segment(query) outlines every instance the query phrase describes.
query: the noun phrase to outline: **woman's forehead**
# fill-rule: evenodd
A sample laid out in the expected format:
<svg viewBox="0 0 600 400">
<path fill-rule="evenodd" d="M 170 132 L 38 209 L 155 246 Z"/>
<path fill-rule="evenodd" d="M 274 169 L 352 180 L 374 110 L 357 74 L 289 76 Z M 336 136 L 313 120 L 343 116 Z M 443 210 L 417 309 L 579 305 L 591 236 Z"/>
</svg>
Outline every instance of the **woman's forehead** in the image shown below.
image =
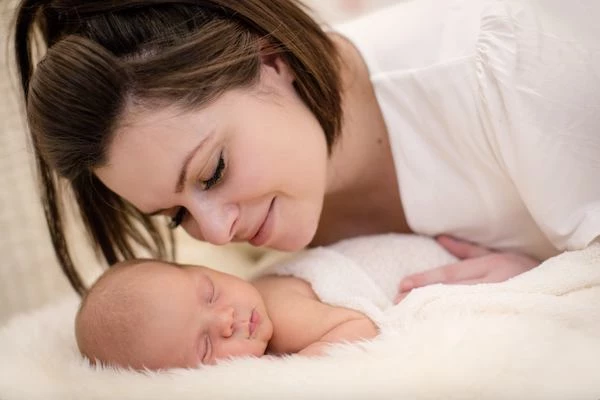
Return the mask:
<svg viewBox="0 0 600 400">
<path fill-rule="evenodd" d="M 205 123 L 205 118 L 196 114 L 175 114 L 167 110 L 159 110 L 156 115 L 149 116 L 147 120 L 141 120 L 122 127 L 118 130 L 107 151 L 107 162 L 94 170 L 99 179 L 110 189 L 133 204 L 144 213 L 150 213 L 157 209 L 162 209 L 170 196 L 174 195 L 175 189 L 192 157 L 215 139 L 215 131 L 210 124 Z"/>
</svg>

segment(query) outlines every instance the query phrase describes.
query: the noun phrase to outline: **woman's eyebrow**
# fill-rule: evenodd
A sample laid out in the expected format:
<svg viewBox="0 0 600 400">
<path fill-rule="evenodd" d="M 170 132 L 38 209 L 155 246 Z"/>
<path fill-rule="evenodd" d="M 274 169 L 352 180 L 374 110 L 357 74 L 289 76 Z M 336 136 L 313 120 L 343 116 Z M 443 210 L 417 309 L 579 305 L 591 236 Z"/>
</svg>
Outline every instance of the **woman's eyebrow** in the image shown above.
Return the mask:
<svg viewBox="0 0 600 400">
<path fill-rule="evenodd" d="M 183 190 L 186 178 L 187 178 L 189 165 L 191 161 L 194 157 L 202 148 L 215 131 L 211 131 L 208 135 L 204 136 L 201 140 L 186 156 L 183 161 L 177 181 L 174 190 L 175 194 L 181 193 Z M 166 211 L 168 209 L 161 209 L 146 213 L 147 216 L 152 217 L 160 214 Z"/>
<path fill-rule="evenodd" d="M 195 155 L 204 145 L 210 137 L 210 134 L 202 138 L 199 144 L 194 147 L 186 156 L 182 164 L 177 182 L 175 188 L 174 192 L 177 194 L 183 192 L 184 185 L 188 172 L 189 165 L 191 161 Z"/>
</svg>

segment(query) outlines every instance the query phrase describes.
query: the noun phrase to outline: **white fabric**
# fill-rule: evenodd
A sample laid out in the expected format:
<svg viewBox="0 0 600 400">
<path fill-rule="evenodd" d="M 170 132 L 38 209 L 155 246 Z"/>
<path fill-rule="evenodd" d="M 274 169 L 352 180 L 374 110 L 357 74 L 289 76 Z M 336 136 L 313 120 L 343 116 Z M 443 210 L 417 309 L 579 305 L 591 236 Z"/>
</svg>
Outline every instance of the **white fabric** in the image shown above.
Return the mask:
<svg viewBox="0 0 600 400">
<path fill-rule="evenodd" d="M 446 0 L 421 0 L 402 3 L 336 29 L 356 45 L 367 63 L 389 132 L 403 204 L 410 227 L 419 234 L 432 235 L 447 233 L 495 248 L 518 250 L 543 259 L 566 249 L 582 249 L 600 235 L 600 80 L 600 2 L 592 0 Z"/>
<path fill-rule="evenodd" d="M 388 234 L 348 239 L 327 247 L 322 247 L 306 250 L 292 258 L 263 272 L 267 274 L 291 275 L 309 282 L 317 297 L 324 303 L 357 310 L 365 314 L 383 330 L 384 312 L 392 307 L 401 279 L 410 274 L 423 271 L 454 262 L 456 258 L 447 252 L 431 238 L 412 235 Z"/>
<path fill-rule="evenodd" d="M 597 400 L 600 396 L 600 381 L 597 376 L 600 350 L 600 244 L 585 250 L 563 254 L 522 275 L 503 283 L 477 286 L 433 286 L 415 290 L 402 303 L 385 311 L 390 324 L 396 322 L 397 329 L 383 334 L 371 342 L 333 346 L 330 356 L 312 359 L 300 357 L 239 359 L 196 370 L 174 370 L 163 373 L 144 373 L 106 368 L 90 368 L 77 353 L 73 332 L 73 320 L 78 301 L 74 296 L 34 313 L 14 318 L 0 332 L 0 399 L 5 400 L 64 400 L 137 399 L 141 400 L 254 399 L 345 399 L 490 399 Z M 405 252 L 409 266 L 412 250 L 407 246 Z"/>
</svg>

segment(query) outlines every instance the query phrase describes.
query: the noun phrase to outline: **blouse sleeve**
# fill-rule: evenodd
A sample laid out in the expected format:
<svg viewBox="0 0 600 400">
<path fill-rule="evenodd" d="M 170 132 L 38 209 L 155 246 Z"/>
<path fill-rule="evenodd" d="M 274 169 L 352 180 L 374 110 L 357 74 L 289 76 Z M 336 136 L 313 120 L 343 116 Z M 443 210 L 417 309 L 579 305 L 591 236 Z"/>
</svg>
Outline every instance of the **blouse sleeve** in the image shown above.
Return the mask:
<svg viewBox="0 0 600 400">
<path fill-rule="evenodd" d="M 600 64 L 600 25 L 589 15 L 600 15 L 600 2 L 589 2 L 586 10 L 558 0 L 540 1 L 498 1 L 491 3 L 483 14 L 482 29 L 477 51 L 477 71 L 483 116 L 490 127 L 489 140 L 496 146 L 499 160 L 509 175 L 533 219 L 558 250 L 582 249 L 600 237 Z M 503 111 L 490 114 L 491 109 Z"/>
</svg>

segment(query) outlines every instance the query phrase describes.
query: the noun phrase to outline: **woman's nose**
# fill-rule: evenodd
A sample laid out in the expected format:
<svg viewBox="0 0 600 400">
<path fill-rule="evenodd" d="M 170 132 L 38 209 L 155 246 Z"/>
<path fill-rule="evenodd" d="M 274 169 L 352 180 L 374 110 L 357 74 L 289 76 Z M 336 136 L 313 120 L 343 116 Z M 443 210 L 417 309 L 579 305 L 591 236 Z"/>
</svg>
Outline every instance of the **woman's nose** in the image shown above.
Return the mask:
<svg viewBox="0 0 600 400">
<path fill-rule="evenodd" d="M 234 311 L 233 307 L 228 306 L 215 310 L 214 317 L 213 325 L 216 329 L 216 333 L 221 336 L 227 338 L 232 336 L 234 332 Z"/>
<path fill-rule="evenodd" d="M 239 215 L 239 207 L 234 204 L 228 204 L 220 205 L 215 202 L 209 203 L 196 201 L 195 203 L 187 207 L 191 217 L 184 225 L 185 230 L 193 237 L 216 245 L 222 245 L 231 242 L 234 236 L 234 227 Z"/>
</svg>

